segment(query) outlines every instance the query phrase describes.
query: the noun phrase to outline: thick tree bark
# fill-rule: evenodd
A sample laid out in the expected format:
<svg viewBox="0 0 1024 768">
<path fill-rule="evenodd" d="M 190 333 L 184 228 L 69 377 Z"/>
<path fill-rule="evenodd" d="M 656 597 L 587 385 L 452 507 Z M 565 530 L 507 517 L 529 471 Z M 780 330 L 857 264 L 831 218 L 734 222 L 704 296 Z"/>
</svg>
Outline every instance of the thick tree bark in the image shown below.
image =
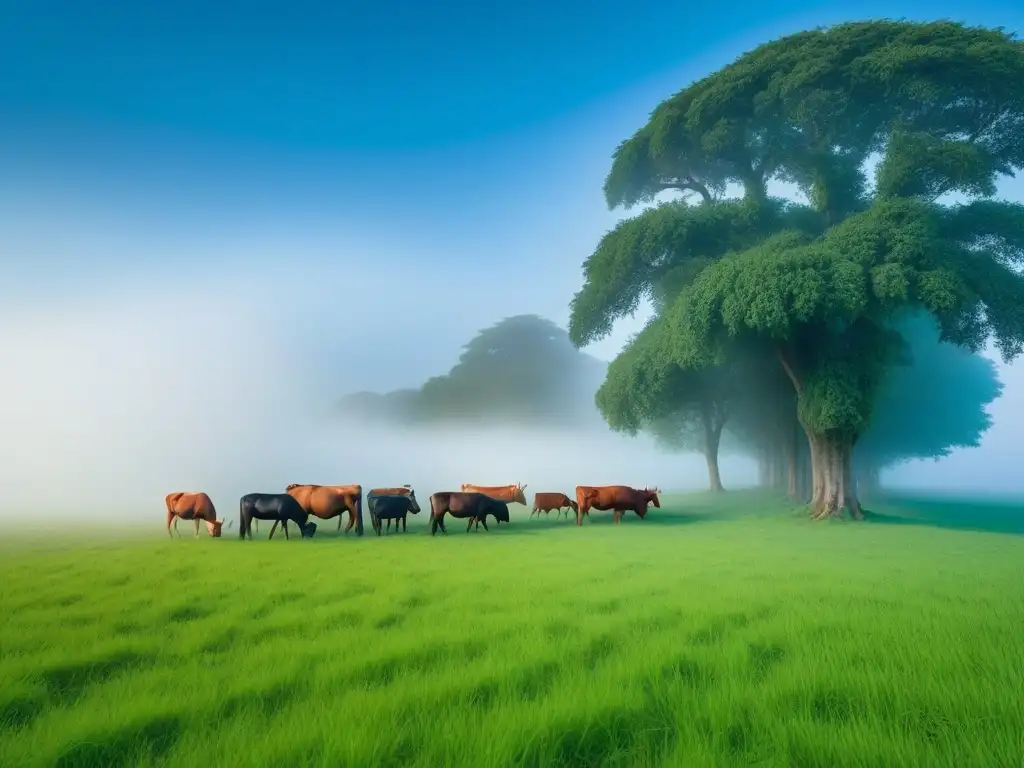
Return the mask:
<svg viewBox="0 0 1024 768">
<path fill-rule="evenodd" d="M 844 510 L 848 510 L 853 519 L 863 521 L 864 517 L 853 480 L 852 466 L 853 448 L 856 441 L 856 436 L 835 430 L 815 431 L 801 421 L 810 451 L 812 479 L 811 512 L 812 518 L 818 520 L 842 516 Z M 777 350 L 778 358 L 785 372 L 793 384 L 798 400 L 804 394 L 803 381 L 783 348 L 779 346 Z"/>
<path fill-rule="evenodd" d="M 851 466 L 854 440 L 848 435 L 836 431 L 816 432 L 805 428 L 811 453 L 813 488 L 811 503 L 812 518 L 818 520 L 841 516 L 847 509 L 854 520 L 864 520 L 863 513 L 853 481 Z"/>
</svg>

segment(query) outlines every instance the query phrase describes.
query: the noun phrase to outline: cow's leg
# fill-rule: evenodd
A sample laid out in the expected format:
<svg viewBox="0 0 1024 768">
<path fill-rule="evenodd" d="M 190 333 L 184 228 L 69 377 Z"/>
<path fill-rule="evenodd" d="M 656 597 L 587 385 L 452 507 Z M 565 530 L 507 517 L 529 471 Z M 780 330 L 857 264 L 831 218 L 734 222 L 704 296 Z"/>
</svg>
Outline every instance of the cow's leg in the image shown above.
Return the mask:
<svg viewBox="0 0 1024 768">
<path fill-rule="evenodd" d="M 482 523 L 485 530 L 485 531 L 489 531 L 489 529 L 486 520 L 486 516 L 482 516 L 484 517 L 479 518 L 479 523 Z"/>
<path fill-rule="evenodd" d="M 199 538 L 200 530 L 200 518 L 194 518 L 195 528 L 195 538 Z"/>
<path fill-rule="evenodd" d="M 268 540 L 273 538 L 275 531 L 278 527 L 279 521 L 275 520 L 270 531 L 268 538 Z"/>
<path fill-rule="evenodd" d="M 407 513 L 402 515 L 403 533 L 407 531 Z M 397 529 L 397 522 L 396 524 L 396 531 Z"/>
<path fill-rule="evenodd" d="M 349 533 L 355 525 L 355 514 L 349 509 L 349 516 L 348 523 L 344 530 L 345 534 Z M 339 514 L 339 529 L 340 527 L 341 516 Z"/>
<path fill-rule="evenodd" d="M 467 528 L 467 532 L 471 532 L 469 531 L 473 528 L 474 518 L 470 518 L 468 521 Z"/>
<path fill-rule="evenodd" d="M 281 521 L 281 526 L 284 533 L 286 537 L 286 540 L 290 540 L 288 529 L 288 520 L 286 519 Z"/>
</svg>

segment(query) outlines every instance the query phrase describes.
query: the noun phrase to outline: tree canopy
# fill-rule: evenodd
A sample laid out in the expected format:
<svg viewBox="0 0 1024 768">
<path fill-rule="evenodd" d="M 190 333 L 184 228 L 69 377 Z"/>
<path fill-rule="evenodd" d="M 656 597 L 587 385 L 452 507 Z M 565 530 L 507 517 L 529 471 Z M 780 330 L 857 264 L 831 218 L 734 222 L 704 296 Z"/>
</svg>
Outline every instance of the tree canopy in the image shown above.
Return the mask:
<svg viewBox="0 0 1024 768">
<path fill-rule="evenodd" d="M 617 319 L 634 311 L 643 298 L 653 298 L 658 313 L 654 322 L 609 369 L 602 411 L 630 429 L 629 412 L 649 419 L 671 412 L 709 387 L 707 379 L 754 364 L 774 380 L 780 368 L 791 386 L 787 397 L 768 398 L 779 415 L 790 409 L 807 439 L 814 515 L 861 512 L 852 479 L 853 448 L 884 412 L 876 408 L 892 367 L 906 364 L 910 351 L 899 322 L 909 312 L 925 312 L 935 321 L 939 340 L 977 353 L 990 339 L 1006 361 L 1015 358 L 1024 344 L 1024 207 L 994 198 L 996 179 L 1024 166 L 1024 46 L 1007 33 L 946 22 L 926 24 L 882 21 L 845 24 L 784 37 L 744 54 L 733 63 L 680 91 L 654 110 L 648 123 L 616 150 L 604 190 L 610 206 L 649 203 L 663 190 L 676 189 L 684 198 L 648 209 L 607 234 L 584 265 L 585 284 L 571 303 L 570 337 L 579 346 L 606 335 Z M 804 195 L 806 205 L 771 198 L 766 184 L 773 180 L 791 183 Z M 779 419 L 766 418 L 782 443 L 790 440 Z M 792 486 L 798 446 L 787 450 Z M 740 200 L 722 199 L 730 185 L 742 191 Z M 656 359 L 658 373 L 640 375 Z"/>
</svg>

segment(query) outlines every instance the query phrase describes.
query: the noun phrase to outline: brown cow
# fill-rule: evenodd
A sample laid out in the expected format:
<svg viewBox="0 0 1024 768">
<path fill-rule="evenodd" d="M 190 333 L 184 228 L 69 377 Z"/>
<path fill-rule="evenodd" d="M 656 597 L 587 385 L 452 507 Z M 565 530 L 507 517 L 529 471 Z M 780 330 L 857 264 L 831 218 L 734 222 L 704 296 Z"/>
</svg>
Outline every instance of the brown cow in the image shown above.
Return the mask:
<svg viewBox="0 0 1024 768">
<path fill-rule="evenodd" d="M 655 507 L 660 508 L 659 489 L 650 490 L 646 487 L 642 490 L 620 485 L 621 486 L 576 486 L 577 503 L 576 520 L 578 525 L 582 525 L 583 514 L 589 515 L 589 510 L 594 509 L 604 511 L 613 510 L 614 524 L 620 523 L 625 510 L 632 510 L 642 519 L 646 517 L 648 504 L 653 503 Z"/>
<path fill-rule="evenodd" d="M 524 491 L 527 486 L 519 483 L 513 485 L 495 486 L 482 486 L 465 483 L 461 485 L 461 492 L 466 493 L 482 493 L 492 498 L 509 503 L 519 503 L 525 506 L 527 504 Z"/>
<path fill-rule="evenodd" d="M 363 535 L 362 499 L 362 488 L 359 484 L 331 486 L 308 484 L 291 484 L 286 487 L 286 492 L 293 496 L 307 513 L 325 520 L 338 517 L 338 530 L 341 530 L 342 514 L 347 511 L 349 515 L 348 523 L 344 530 L 346 534 L 355 526 L 357 535 Z"/>
<path fill-rule="evenodd" d="M 410 483 L 397 487 L 379 488 L 371 489 L 366 495 L 367 497 L 371 495 L 379 496 L 392 495 L 396 495 L 400 496 L 409 495 L 412 491 Z M 387 532 L 390 532 L 391 519 L 387 518 Z M 396 520 L 396 529 L 397 531 L 398 520 Z"/>
<path fill-rule="evenodd" d="M 539 517 L 541 512 L 548 514 L 553 510 L 558 510 L 560 515 L 564 507 L 567 518 L 569 509 L 578 512 L 578 504 L 563 493 L 549 492 L 540 492 L 535 494 L 533 509 L 530 516 L 532 518 L 535 513 Z"/>
<path fill-rule="evenodd" d="M 212 537 L 221 537 L 223 521 L 216 518 L 216 512 L 212 501 L 206 493 L 200 492 L 176 492 L 166 495 L 165 500 L 167 514 L 166 519 L 168 534 L 173 539 L 171 528 L 173 523 L 174 533 L 181 535 L 177 529 L 178 519 L 195 521 L 195 537 L 199 536 L 200 521 L 205 521 L 208 535 Z"/>
</svg>

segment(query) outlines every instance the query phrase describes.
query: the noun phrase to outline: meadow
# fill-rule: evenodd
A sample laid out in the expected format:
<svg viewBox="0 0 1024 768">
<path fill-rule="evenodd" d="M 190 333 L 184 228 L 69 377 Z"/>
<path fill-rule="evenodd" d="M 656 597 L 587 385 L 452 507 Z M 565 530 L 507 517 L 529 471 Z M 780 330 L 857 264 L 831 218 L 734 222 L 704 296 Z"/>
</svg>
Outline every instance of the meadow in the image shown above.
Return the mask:
<svg viewBox="0 0 1024 768">
<path fill-rule="evenodd" d="M 339 540 L 332 523 L 322 525 L 313 541 L 266 539 L 267 525 L 250 544 L 237 541 L 237 525 L 221 540 L 165 537 L 158 503 L 151 532 L 143 536 L 58 535 L 36 540 L 7 532 L 0 548 L 0 766 L 577 766 L 1021 766 L 1024 739 L 1024 507 L 894 498 L 876 506 L 872 523 L 812 523 L 785 501 L 751 492 L 667 496 L 644 522 L 631 514 L 617 527 L 601 512 L 581 529 L 551 517 L 532 522 L 518 505 L 511 525 L 471 534 L 453 520 L 447 537 L 427 535 L 425 515 L 411 518 L 408 534 Z"/>
</svg>

